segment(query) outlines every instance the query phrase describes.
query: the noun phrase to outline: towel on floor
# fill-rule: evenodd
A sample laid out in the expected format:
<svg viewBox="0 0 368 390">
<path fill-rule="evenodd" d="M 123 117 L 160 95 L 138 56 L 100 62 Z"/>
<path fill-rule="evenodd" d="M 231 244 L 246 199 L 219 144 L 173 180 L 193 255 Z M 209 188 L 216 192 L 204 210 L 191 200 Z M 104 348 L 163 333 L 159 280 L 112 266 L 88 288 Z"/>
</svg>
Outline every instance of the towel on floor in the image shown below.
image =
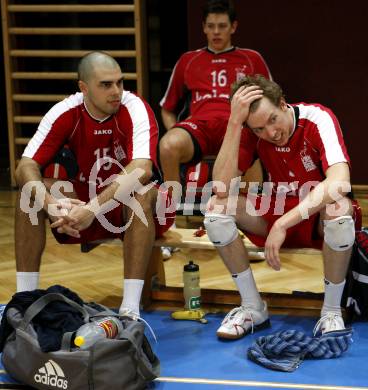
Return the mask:
<svg viewBox="0 0 368 390">
<path fill-rule="evenodd" d="M 317 358 L 326 359 L 339 357 L 347 350 L 352 342 L 352 328 L 325 333 L 319 337 L 312 337 L 308 336 L 303 332 L 295 330 L 290 330 L 282 331 L 272 335 L 264 336 L 259 337 L 253 345 L 248 350 L 247 355 L 249 359 L 267 368 L 282 371 L 291 372 L 298 368 L 304 359 L 309 358 Z"/>
</svg>

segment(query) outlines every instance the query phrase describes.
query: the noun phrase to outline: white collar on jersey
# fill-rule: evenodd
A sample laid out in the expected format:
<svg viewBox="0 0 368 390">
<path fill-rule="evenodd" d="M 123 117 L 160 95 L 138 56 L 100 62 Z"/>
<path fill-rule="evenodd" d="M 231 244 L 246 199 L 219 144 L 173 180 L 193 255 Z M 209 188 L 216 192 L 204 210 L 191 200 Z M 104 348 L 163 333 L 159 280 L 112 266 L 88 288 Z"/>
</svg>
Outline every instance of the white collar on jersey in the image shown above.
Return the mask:
<svg viewBox="0 0 368 390">
<path fill-rule="evenodd" d="M 292 114 L 293 122 L 293 129 L 289 137 L 290 138 L 291 138 L 296 129 L 296 120 L 295 111 L 293 107 L 288 104 L 287 105 L 288 109 L 291 110 Z"/>
<path fill-rule="evenodd" d="M 231 51 L 235 49 L 235 46 L 232 46 L 228 48 L 223 50 L 224 51 L 219 51 L 217 52 L 211 49 L 207 46 L 206 49 L 211 53 L 216 54 L 220 54 L 225 53 Z"/>
<path fill-rule="evenodd" d="M 85 102 L 83 102 L 84 107 L 88 113 L 91 117 L 93 119 L 100 123 L 101 123 L 108 119 L 108 117 L 109 119 L 111 115 L 109 115 L 102 119 L 97 118 L 92 115 L 89 111 L 86 105 L 85 106 Z"/>
</svg>

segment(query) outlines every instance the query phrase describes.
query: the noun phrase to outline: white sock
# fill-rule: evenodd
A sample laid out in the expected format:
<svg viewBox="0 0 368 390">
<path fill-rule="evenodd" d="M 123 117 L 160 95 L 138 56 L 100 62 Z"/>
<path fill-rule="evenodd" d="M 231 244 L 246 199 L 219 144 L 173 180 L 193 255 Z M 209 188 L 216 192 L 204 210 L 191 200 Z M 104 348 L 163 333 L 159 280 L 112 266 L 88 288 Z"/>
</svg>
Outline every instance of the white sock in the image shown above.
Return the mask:
<svg viewBox="0 0 368 390">
<path fill-rule="evenodd" d="M 262 309 L 264 305 L 257 288 L 251 268 L 249 267 L 248 269 L 240 273 L 232 275 L 234 281 L 239 291 L 241 298 L 241 305 L 245 307 L 250 307 L 256 310 Z"/>
<path fill-rule="evenodd" d="M 123 300 L 119 310 L 120 313 L 124 309 L 128 309 L 132 310 L 135 314 L 140 315 L 140 301 L 144 283 L 144 280 L 136 279 L 125 279 L 124 282 Z"/>
<path fill-rule="evenodd" d="M 17 292 L 30 291 L 34 290 L 39 288 L 39 272 L 16 272 L 16 274 Z"/>
<path fill-rule="evenodd" d="M 341 315 L 341 300 L 345 284 L 345 280 L 338 284 L 334 284 L 326 279 L 324 280 L 325 288 L 324 300 L 321 312 L 321 316 L 325 315 L 328 312 L 332 312 Z"/>
</svg>

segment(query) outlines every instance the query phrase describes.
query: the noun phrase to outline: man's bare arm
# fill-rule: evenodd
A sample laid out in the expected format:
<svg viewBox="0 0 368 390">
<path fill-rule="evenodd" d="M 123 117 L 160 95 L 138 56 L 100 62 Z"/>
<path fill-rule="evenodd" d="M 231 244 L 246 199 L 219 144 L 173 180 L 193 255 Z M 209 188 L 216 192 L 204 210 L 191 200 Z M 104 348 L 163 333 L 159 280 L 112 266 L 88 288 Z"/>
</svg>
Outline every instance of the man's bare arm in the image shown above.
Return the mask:
<svg viewBox="0 0 368 390">
<path fill-rule="evenodd" d="M 230 187 L 230 183 L 232 179 L 238 177 L 241 173 L 238 167 L 239 148 L 243 123 L 245 123 L 248 117 L 250 104 L 254 101 L 262 97 L 262 91 L 255 86 L 248 87 L 240 87 L 239 89 L 234 95 L 231 102 L 231 112 L 223 142 L 215 162 L 213 170 L 213 178 L 215 181 L 219 181 L 225 184 L 227 191 L 225 192 L 220 192 L 219 189 L 214 189 L 216 193 L 220 197 L 226 197 Z"/>
<path fill-rule="evenodd" d="M 27 194 L 32 201 L 35 201 L 37 190 L 40 194 L 40 192 L 45 191 L 45 201 L 41 206 L 46 212 L 49 204 L 54 203 L 54 199 L 46 189 L 44 185 L 39 164 L 31 158 L 26 157 L 22 157 L 17 167 L 15 174 L 16 183 L 17 183 L 20 189 L 23 189 L 24 185 L 31 181 L 35 183 L 35 186 L 33 186 L 29 194 Z"/>
<path fill-rule="evenodd" d="M 287 229 L 297 224 L 303 220 L 319 212 L 330 204 L 343 200 L 339 205 L 340 208 L 339 213 L 346 213 L 350 207 L 350 203 L 346 197 L 351 188 L 350 181 L 350 173 L 348 164 L 343 162 L 332 165 L 326 170 L 326 178 L 321 182 L 311 191 L 307 195 L 300 203 L 277 220 L 273 225 L 270 231 L 265 244 L 265 256 L 269 265 L 276 270 L 279 270 L 281 266 L 279 251 L 286 237 Z M 347 211 L 343 211 L 342 207 L 346 207 Z"/>
<path fill-rule="evenodd" d="M 342 199 L 351 190 L 350 181 L 350 172 L 348 164 L 343 162 L 332 165 L 326 170 L 326 178 L 315 187 L 299 204 L 277 220 L 275 224 L 287 229 L 301 222 L 307 215 L 310 216 L 320 211 L 328 205 Z"/>
<path fill-rule="evenodd" d="M 176 114 L 163 108 L 161 110 L 161 114 L 162 120 L 166 129 L 167 130 L 171 130 L 177 121 L 177 117 Z"/>
<path fill-rule="evenodd" d="M 111 209 L 108 207 L 116 207 L 116 203 L 111 205 L 111 200 L 117 201 L 122 203 L 121 199 L 126 199 L 133 192 L 140 189 L 144 185 L 148 183 L 152 176 L 152 162 L 147 159 L 135 159 L 130 162 L 119 175 L 115 176 L 102 192 L 90 200 L 86 205 L 82 205 L 79 207 L 74 207 L 71 211 L 68 217 L 73 219 L 73 222 L 69 224 L 78 231 L 84 230 L 90 226 L 97 215 L 102 214 Z M 50 226 L 54 227 L 59 227 L 60 223 L 56 222 Z"/>
<path fill-rule="evenodd" d="M 131 180 L 134 180 L 134 176 L 130 175 L 129 174 L 138 169 L 141 174 L 139 178 L 139 182 L 143 185 L 147 184 L 150 180 L 152 176 L 152 161 L 147 159 L 135 159 L 130 162 L 113 182 L 110 183 L 97 197 L 98 203 L 101 205 L 112 199 L 114 199 L 116 191 L 118 191 L 120 187 L 126 185 L 128 189 L 132 187 L 136 184 L 139 186 L 139 183 L 131 183 Z"/>
</svg>

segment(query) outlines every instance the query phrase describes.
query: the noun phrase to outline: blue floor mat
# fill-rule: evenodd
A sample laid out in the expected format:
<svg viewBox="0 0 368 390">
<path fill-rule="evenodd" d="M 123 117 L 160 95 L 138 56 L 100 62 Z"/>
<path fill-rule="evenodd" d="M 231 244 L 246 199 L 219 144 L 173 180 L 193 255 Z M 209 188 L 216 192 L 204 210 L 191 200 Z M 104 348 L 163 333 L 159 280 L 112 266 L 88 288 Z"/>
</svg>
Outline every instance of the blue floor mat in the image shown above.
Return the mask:
<svg viewBox="0 0 368 390">
<path fill-rule="evenodd" d="M 356 387 L 363 387 L 368 385 L 368 371 L 365 363 L 368 356 L 368 340 L 367 323 L 354 323 L 353 343 L 348 351 L 341 357 L 336 359 L 312 360 L 305 360 L 297 370 L 291 373 L 272 371 L 249 361 L 246 356 L 247 349 L 259 336 L 275 333 L 282 330 L 295 329 L 311 334 L 316 321 L 314 318 L 275 315 L 271 316 L 271 328 L 248 335 L 242 339 L 234 341 L 219 341 L 216 336 L 216 331 L 224 315 L 207 315 L 208 325 L 190 321 L 176 321 L 171 319 L 168 313 L 162 312 L 153 312 L 142 315 L 153 327 L 158 337 L 156 351 L 161 361 L 161 377 L 171 380 L 175 378 L 187 379 L 186 385 L 188 386 L 190 378 L 205 379 L 211 382 L 207 386 L 232 389 L 241 386 L 252 388 L 260 388 L 261 383 L 265 383 L 264 388 L 281 387 L 283 383 L 289 389 L 292 384 L 301 386 L 296 388 L 306 389 L 305 385 L 329 386 Z M 184 388 L 185 384 L 163 381 L 155 384 L 156 389 L 179 389 Z M 194 389 L 197 381 L 192 381 L 189 389 Z M 205 390 L 206 386 L 203 382 L 198 388 Z M 231 381 L 241 382 L 236 384 Z"/>
<path fill-rule="evenodd" d="M 219 341 L 216 336 L 216 331 L 224 315 L 207 314 L 208 324 L 191 321 L 177 321 L 170 318 L 170 313 L 165 311 L 142 312 L 143 317 L 153 329 L 158 339 L 157 345 L 150 339 L 155 351 L 161 360 L 161 376 L 150 388 L 164 390 L 179 389 L 199 389 L 204 390 L 216 388 L 229 390 L 242 388 L 253 389 L 322 389 L 347 389 L 368 388 L 368 372 L 366 365 L 368 354 L 368 323 L 354 323 L 353 343 L 348 351 L 340 358 L 323 360 L 305 360 L 297 370 L 291 373 L 273 371 L 260 366 L 248 360 L 246 354 L 248 347 L 260 336 L 278 332 L 282 330 L 295 329 L 310 335 L 316 322 L 316 318 L 275 315 L 271 316 L 271 328 L 266 329 L 249 335 L 242 339 L 234 341 Z M 4 369 L 0 364 L 0 388 L 11 388 L 16 382 L 7 375 Z"/>
</svg>

